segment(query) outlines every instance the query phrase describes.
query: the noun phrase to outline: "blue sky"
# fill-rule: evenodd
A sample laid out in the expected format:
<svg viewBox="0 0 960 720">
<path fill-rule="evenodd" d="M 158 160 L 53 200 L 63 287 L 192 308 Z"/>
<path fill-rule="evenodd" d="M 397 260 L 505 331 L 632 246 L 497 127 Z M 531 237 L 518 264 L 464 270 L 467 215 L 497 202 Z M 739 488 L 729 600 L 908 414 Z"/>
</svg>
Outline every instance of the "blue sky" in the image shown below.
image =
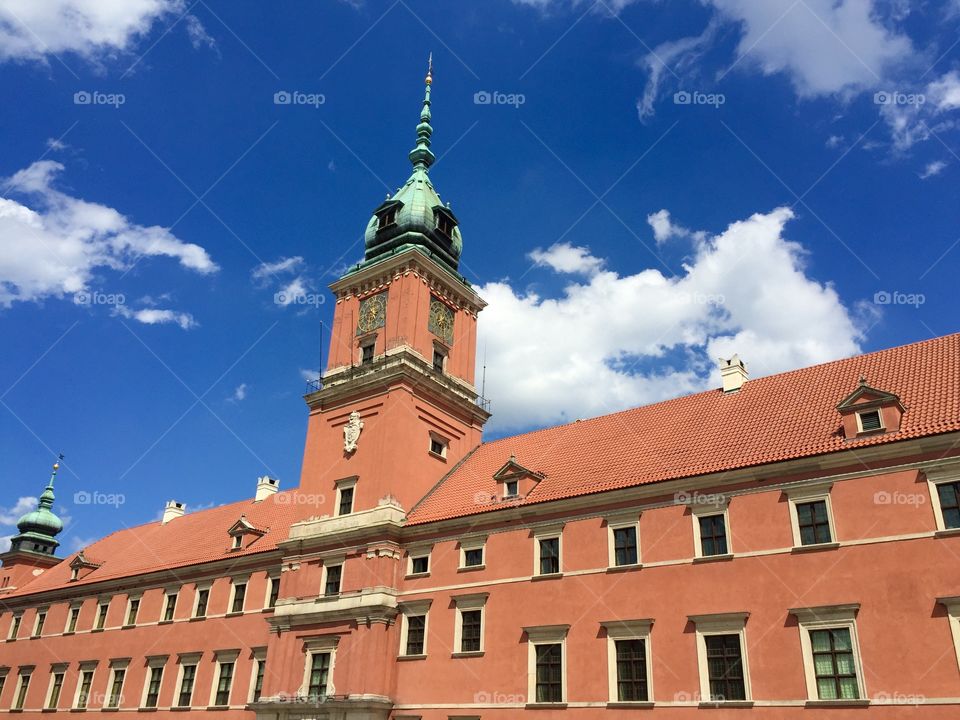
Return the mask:
<svg viewBox="0 0 960 720">
<path fill-rule="evenodd" d="M 755 376 L 955 332 L 960 160 L 960 2 L 877 0 L 696 0 L 659 3 L 646 0 L 570 0 L 231 2 L 164 0 L 16 0 L 0 6 L 0 81 L 5 90 L 0 167 L 0 323 L 5 341 L 0 359 L 0 538 L 41 489 L 56 452 L 67 454 L 57 490 L 67 552 L 111 530 L 154 519 L 171 497 L 196 508 L 252 496 L 257 475 L 274 474 L 286 488 L 297 483 L 305 428 L 304 379 L 320 366 L 320 325 L 332 316 L 325 287 L 362 253 L 362 232 L 373 208 L 408 176 L 427 53 L 435 54 L 433 179 L 462 222 L 464 272 L 491 304 L 481 317 L 481 346 L 494 413 L 488 436 L 594 415 L 719 385 L 715 358 L 739 352 Z M 298 93 L 289 105 L 274 100 L 282 92 Z"/>
</svg>

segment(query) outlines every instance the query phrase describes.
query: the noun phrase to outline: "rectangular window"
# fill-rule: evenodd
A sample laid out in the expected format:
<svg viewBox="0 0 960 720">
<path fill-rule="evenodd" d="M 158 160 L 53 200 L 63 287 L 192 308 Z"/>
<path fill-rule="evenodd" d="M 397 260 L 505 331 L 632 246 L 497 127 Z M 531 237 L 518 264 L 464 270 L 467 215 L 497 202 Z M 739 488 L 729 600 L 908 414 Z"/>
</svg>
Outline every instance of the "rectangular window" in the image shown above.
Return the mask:
<svg viewBox="0 0 960 720">
<path fill-rule="evenodd" d="M 540 560 L 539 561 L 539 575 L 555 574 L 560 572 L 560 542 L 559 537 L 551 537 L 538 539 Z"/>
<path fill-rule="evenodd" d="M 346 515 L 351 513 L 352 511 L 354 495 L 354 487 L 344 487 L 339 489 L 339 498 L 338 515 Z"/>
<path fill-rule="evenodd" d="M 461 611 L 461 643 L 460 652 L 481 652 L 482 624 L 482 610 L 477 609 L 475 610 L 467 610 Z"/>
<path fill-rule="evenodd" d="M 256 673 L 252 698 L 252 702 L 257 702 L 261 699 L 265 672 L 265 660 L 261 659 L 256 659 Z"/>
<path fill-rule="evenodd" d="M 420 655 L 424 654 L 424 644 L 425 636 L 426 616 L 422 615 L 407 617 L 407 631 L 405 655 Z"/>
<path fill-rule="evenodd" d="M 625 639 L 615 641 L 616 667 L 617 699 L 624 702 L 648 701 L 646 654 L 645 639 Z"/>
<path fill-rule="evenodd" d="M 272 577 L 268 579 L 270 584 L 269 589 L 268 608 L 275 608 L 278 600 L 280 584 L 279 578 Z"/>
<path fill-rule="evenodd" d="M 4 674 L 0 674 L 0 695 L 1 697 L 4 689 L 7 677 L 6 673 L 2 673 Z"/>
<path fill-rule="evenodd" d="M 168 593 L 166 596 L 163 620 L 165 622 L 172 622 L 174 618 L 175 610 L 178 597 L 178 593 Z"/>
<path fill-rule="evenodd" d="M 71 607 L 69 612 L 67 628 L 66 632 L 71 633 L 76 631 L 80 611 L 80 607 Z"/>
<path fill-rule="evenodd" d="M 484 565 L 483 554 L 483 547 L 464 549 L 464 567 L 475 567 Z"/>
<path fill-rule="evenodd" d="M 214 705 L 218 706 L 227 706 L 229 704 L 234 668 L 234 662 L 223 662 L 219 664 L 219 673 Z"/>
<path fill-rule="evenodd" d="M 108 701 L 106 707 L 111 708 L 118 708 L 122 700 L 122 692 L 125 675 L 125 668 L 113 668 L 112 679 Z"/>
<path fill-rule="evenodd" d="M 443 352 L 435 349 L 433 356 L 433 369 L 438 372 L 443 373 L 446 356 Z"/>
<path fill-rule="evenodd" d="M 29 688 L 30 681 L 31 677 L 30 673 L 21 673 L 19 676 L 19 680 L 17 693 L 13 707 L 13 709 L 22 710 L 24 707 Z"/>
<path fill-rule="evenodd" d="M 725 555 L 728 551 L 724 513 L 714 515 L 702 515 L 697 518 L 699 522 L 701 545 L 701 553 L 704 557 L 708 556 Z"/>
<path fill-rule="evenodd" d="M 206 616 L 209 597 L 209 589 L 198 589 L 197 594 L 196 611 L 195 609 L 194 617 L 201 618 Z"/>
<path fill-rule="evenodd" d="M 48 699 L 47 706 L 48 709 L 55 709 L 58 707 L 64 679 L 64 672 L 55 672 L 52 678 L 52 682 Z"/>
<path fill-rule="evenodd" d="M 430 443 L 430 452 L 436 455 L 445 456 L 446 445 L 439 440 L 435 438 L 431 438 Z"/>
<path fill-rule="evenodd" d="M 536 703 L 563 702 L 562 659 L 562 647 L 561 643 L 536 645 L 535 650 L 536 656 L 535 681 Z"/>
<path fill-rule="evenodd" d="M 75 707 L 78 709 L 86 709 L 88 704 L 90 692 L 94 675 L 94 670 L 81 670 L 77 696 Z"/>
<path fill-rule="evenodd" d="M 339 595 L 340 591 L 342 570 L 342 565 L 332 565 L 326 568 L 326 579 L 324 589 L 324 596 L 330 596 Z"/>
<path fill-rule="evenodd" d="M 107 615 L 109 607 L 109 603 L 100 603 L 98 606 L 98 612 L 95 625 L 95 629 L 100 630 L 104 630 Z"/>
<path fill-rule="evenodd" d="M 243 611 L 246 591 L 246 583 L 239 583 L 234 585 L 234 591 L 231 612 L 238 613 Z"/>
<path fill-rule="evenodd" d="M 798 527 L 801 542 L 803 546 L 832 542 L 827 505 L 826 500 L 816 500 L 808 502 L 796 502 L 796 507 Z"/>
<path fill-rule="evenodd" d="M 374 344 L 368 344 L 361 347 L 361 363 L 365 365 L 373 362 L 374 356 Z"/>
<path fill-rule="evenodd" d="M 159 695 L 162 682 L 163 670 L 163 666 L 158 666 L 149 668 L 149 676 L 147 689 L 143 707 L 152 708 L 156 708 L 158 704 Z"/>
<path fill-rule="evenodd" d="M 425 555 L 411 558 L 411 565 L 410 574 L 426 574 L 429 570 L 429 555 Z"/>
<path fill-rule="evenodd" d="M 22 618 L 20 615 L 15 615 L 12 620 L 9 636 L 8 635 L 9 639 L 16 639 L 18 635 L 21 626 Z"/>
<path fill-rule="evenodd" d="M 851 636 L 849 628 L 837 628 L 810 630 L 810 639 L 818 697 L 823 700 L 844 699 L 858 699 L 860 695 Z"/>
<path fill-rule="evenodd" d="M 504 497 L 517 497 L 519 493 L 518 490 L 519 486 L 519 482 L 516 480 L 509 480 L 504 483 Z"/>
<path fill-rule="evenodd" d="M 860 421 L 861 432 L 870 432 L 883 429 L 883 426 L 879 411 L 873 411 L 857 413 Z"/>
<path fill-rule="evenodd" d="M 182 674 L 177 703 L 178 707 L 190 707 L 191 705 L 197 666 L 194 664 L 182 665 Z"/>
<path fill-rule="evenodd" d="M 139 598 L 131 598 L 129 601 L 126 625 L 131 626 L 136 624 L 138 614 L 139 610 L 140 600 Z"/>
<path fill-rule="evenodd" d="M 330 653 L 313 653 L 311 656 L 311 662 L 308 689 L 308 696 L 311 698 L 320 698 L 325 696 L 327 691 L 328 679 L 330 667 Z"/>
<path fill-rule="evenodd" d="M 936 486 L 944 527 L 946 529 L 953 529 L 960 528 L 960 481 L 954 482 L 941 483 Z"/>
<path fill-rule="evenodd" d="M 40 637 L 43 631 L 46 619 L 46 612 L 41 611 L 37 614 L 33 637 Z"/>
<path fill-rule="evenodd" d="M 711 699 L 717 701 L 746 700 L 746 693 L 741 650 L 740 634 L 725 634 L 723 635 L 708 635 L 704 637 L 706 649 L 706 657 Z"/>
<path fill-rule="evenodd" d="M 637 531 L 635 526 L 613 528 L 615 563 L 616 566 L 634 565 L 638 563 Z"/>
</svg>

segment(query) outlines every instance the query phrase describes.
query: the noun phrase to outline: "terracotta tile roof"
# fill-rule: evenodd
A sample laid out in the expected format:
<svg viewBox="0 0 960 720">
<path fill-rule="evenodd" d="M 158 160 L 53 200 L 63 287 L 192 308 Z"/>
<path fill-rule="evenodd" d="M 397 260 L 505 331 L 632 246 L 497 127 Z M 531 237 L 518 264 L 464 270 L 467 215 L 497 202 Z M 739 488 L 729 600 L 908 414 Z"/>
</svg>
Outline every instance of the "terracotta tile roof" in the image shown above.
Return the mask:
<svg viewBox="0 0 960 720">
<path fill-rule="evenodd" d="M 158 521 L 117 531 L 91 544 L 82 551 L 88 560 L 95 557 L 101 566 L 77 581 L 71 581 L 70 562 L 80 553 L 75 553 L 15 592 L 2 596 L 3 600 L 65 587 L 79 587 L 103 581 L 231 558 L 242 558 L 272 550 L 288 536 L 290 524 L 302 518 L 303 508 L 290 500 L 295 490 L 275 494 L 258 503 L 249 499 L 187 514 L 171 521 L 165 525 Z M 237 521 L 244 514 L 249 523 L 268 532 L 247 547 L 240 550 L 231 550 L 232 543 L 228 531 Z"/>
<path fill-rule="evenodd" d="M 492 511 L 505 504 L 492 504 L 486 499 L 499 492 L 492 475 L 513 455 L 520 465 L 547 476 L 519 504 L 531 504 L 603 491 L 775 462 L 960 430 L 960 334 L 953 335 L 748 381 L 739 392 L 724 395 L 719 389 L 482 444 L 410 511 L 409 525 Z M 855 389 L 862 374 L 874 388 L 897 394 L 907 409 L 899 432 L 845 442 L 836 405 Z"/>
</svg>

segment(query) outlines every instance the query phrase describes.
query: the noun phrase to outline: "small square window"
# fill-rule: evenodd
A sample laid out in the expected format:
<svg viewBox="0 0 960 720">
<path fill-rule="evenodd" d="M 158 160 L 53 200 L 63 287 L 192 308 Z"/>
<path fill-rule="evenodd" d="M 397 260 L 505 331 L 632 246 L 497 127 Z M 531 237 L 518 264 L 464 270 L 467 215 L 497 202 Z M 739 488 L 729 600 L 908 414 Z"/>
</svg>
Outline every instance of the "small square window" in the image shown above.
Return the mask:
<svg viewBox="0 0 960 720">
<path fill-rule="evenodd" d="M 883 429 L 883 424 L 879 410 L 874 410 L 858 413 L 858 417 L 860 425 L 860 430 L 864 433 L 877 431 Z"/>
<path fill-rule="evenodd" d="M 483 547 L 479 548 L 473 548 L 464 550 L 464 567 L 475 567 L 483 565 Z"/>
<path fill-rule="evenodd" d="M 415 575 L 418 574 L 426 574 L 429 570 L 429 555 L 423 555 L 425 556 L 411 557 L 411 574 Z"/>
<path fill-rule="evenodd" d="M 516 480 L 509 480 L 504 483 L 504 497 L 517 497 L 519 493 L 519 482 Z"/>
<path fill-rule="evenodd" d="M 430 444 L 430 451 L 432 454 L 444 457 L 446 456 L 447 444 L 435 437 L 431 437 Z"/>
</svg>

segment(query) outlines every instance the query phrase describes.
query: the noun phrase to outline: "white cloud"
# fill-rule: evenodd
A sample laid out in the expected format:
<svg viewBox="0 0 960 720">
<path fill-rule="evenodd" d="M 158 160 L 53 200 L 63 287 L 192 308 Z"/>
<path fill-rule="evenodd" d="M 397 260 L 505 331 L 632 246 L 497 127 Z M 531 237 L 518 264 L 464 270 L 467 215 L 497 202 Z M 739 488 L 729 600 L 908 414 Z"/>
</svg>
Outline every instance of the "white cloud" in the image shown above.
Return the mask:
<svg viewBox="0 0 960 720">
<path fill-rule="evenodd" d="M 14 535 L 0 535 L 0 554 L 9 550 L 11 546 L 11 541 Z"/>
<path fill-rule="evenodd" d="M 5 198 L 0 199 L 0 289 L 0 307 L 9 307 L 14 301 L 34 301 L 76 293 L 86 289 L 95 272 L 100 269 L 120 271 L 130 268 L 141 256 L 163 256 L 175 259 L 185 268 L 205 275 L 219 269 L 203 247 L 181 241 L 164 227 L 137 225 L 114 208 L 73 197 L 54 188 L 54 181 L 64 166 L 57 162 L 43 159 L 20 171 L 4 182 L 5 190 L 23 195 L 30 206 Z"/>
<path fill-rule="evenodd" d="M 196 328 L 198 324 L 190 313 L 176 311 L 168 309 L 146 308 L 133 310 L 125 305 L 114 306 L 114 314 L 148 325 L 175 324 L 185 330 Z"/>
<path fill-rule="evenodd" d="M 784 207 L 731 224 L 720 236 L 705 237 L 681 275 L 666 277 L 659 270 L 647 269 L 628 276 L 604 269 L 582 280 L 569 282 L 558 298 L 517 291 L 504 282 L 491 282 L 478 290 L 489 303 L 481 321 L 479 346 L 487 348 L 487 394 L 495 404 L 491 428 L 503 430 L 542 425 L 601 414 L 719 385 L 714 359 L 740 353 L 755 377 L 857 353 L 860 334 L 855 322 L 833 288 L 805 275 L 803 247 L 784 238 L 783 229 L 794 214 Z"/>
<path fill-rule="evenodd" d="M 69 541 L 67 544 L 67 553 L 71 555 L 85 549 L 96 542 L 101 538 L 94 536 L 95 537 L 84 538 L 76 536 L 70 536 Z"/>
<path fill-rule="evenodd" d="M 263 280 L 270 277 L 286 273 L 294 272 L 301 268 L 304 262 L 303 256 L 294 256 L 292 257 L 283 257 L 274 262 L 263 262 L 257 266 L 251 271 L 251 275 L 254 280 Z"/>
<path fill-rule="evenodd" d="M 300 376 L 304 382 L 309 382 L 316 381 L 321 375 L 320 370 L 314 369 L 300 369 L 299 372 Z"/>
<path fill-rule="evenodd" d="M 246 399 L 247 393 L 247 387 L 248 387 L 246 383 L 242 383 L 236 387 L 231 397 L 232 400 L 236 402 L 240 402 Z"/>
<path fill-rule="evenodd" d="M 66 149 L 69 147 L 66 143 L 61 140 L 54 138 L 48 138 L 46 142 L 47 148 L 52 151 L 61 151 Z"/>
<path fill-rule="evenodd" d="M 825 146 L 830 149 L 835 149 L 842 146 L 844 143 L 844 137 L 839 135 L 832 135 L 826 140 Z"/>
<path fill-rule="evenodd" d="M 74 53 L 86 59 L 95 61 L 129 50 L 134 43 L 145 35 L 158 20 L 168 18 L 175 20 L 187 10 L 185 0 L 5 0 L 0 6 L 0 60 L 33 60 L 44 61 L 51 55 Z M 206 35 L 197 19 L 187 14 L 186 26 L 192 41 L 196 42 Z"/>
<path fill-rule="evenodd" d="M 15 504 L 10 508 L 0 507 L 0 527 L 5 526 L 15 527 L 17 522 L 23 515 L 36 509 L 38 504 L 38 498 L 34 497 L 23 496 L 19 498 Z"/>
<path fill-rule="evenodd" d="M 603 268 L 603 261 L 591 255 L 587 248 L 573 246 L 566 242 L 555 244 L 546 250 L 538 248 L 529 254 L 530 259 L 538 266 L 549 267 L 558 272 L 563 273 L 580 274 L 591 276 Z"/>
<path fill-rule="evenodd" d="M 939 174 L 947 167 L 947 163 L 943 161 L 938 160 L 928 163 L 923 171 L 920 175 L 920 178 L 924 180 Z"/>
<path fill-rule="evenodd" d="M 703 240 L 707 237 L 706 233 L 699 231 L 695 232 L 672 221 L 669 211 L 665 209 L 662 209 L 647 216 L 647 221 L 653 230 L 656 243 L 659 246 L 674 238 L 692 238 L 698 242 Z"/>
<path fill-rule="evenodd" d="M 960 108 L 960 72 L 955 70 L 945 74 L 937 80 L 930 83 L 927 88 L 927 93 L 935 104 L 937 109 L 941 111 L 952 110 Z"/>
</svg>

